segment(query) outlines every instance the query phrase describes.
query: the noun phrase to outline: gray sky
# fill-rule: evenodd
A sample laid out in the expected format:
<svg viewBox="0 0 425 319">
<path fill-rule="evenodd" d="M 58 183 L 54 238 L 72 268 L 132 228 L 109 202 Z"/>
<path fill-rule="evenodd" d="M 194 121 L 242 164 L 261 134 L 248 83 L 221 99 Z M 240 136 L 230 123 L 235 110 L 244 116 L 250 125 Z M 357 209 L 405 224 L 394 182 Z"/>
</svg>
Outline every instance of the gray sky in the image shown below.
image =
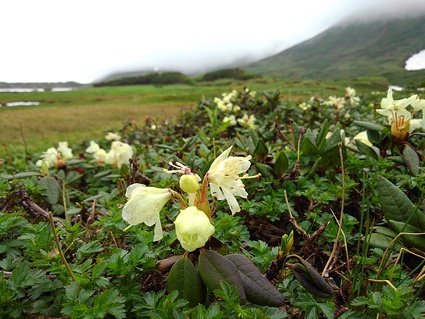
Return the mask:
<svg viewBox="0 0 425 319">
<path fill-rule="evenodd" d="M 257 59 L 271 55 L 312 37 L 354 14 L 368 21 L 377 15 L 385 17 L 425 12 L 425 0 L 251 0 L 217 0 L 213 1 L 191 0 L 158 0 L 154 1 L 136 0 L 111 1 L 107 0 L 2 0 L 0 6 L 0 28 L 2 32 L 0 44 L 0 82 L 46 82 L 73 81 L 89 83 L 112 72 L 139 69 L 175 70 L 189 72 L 222 65 L 246 57 Z"/>
</svg>

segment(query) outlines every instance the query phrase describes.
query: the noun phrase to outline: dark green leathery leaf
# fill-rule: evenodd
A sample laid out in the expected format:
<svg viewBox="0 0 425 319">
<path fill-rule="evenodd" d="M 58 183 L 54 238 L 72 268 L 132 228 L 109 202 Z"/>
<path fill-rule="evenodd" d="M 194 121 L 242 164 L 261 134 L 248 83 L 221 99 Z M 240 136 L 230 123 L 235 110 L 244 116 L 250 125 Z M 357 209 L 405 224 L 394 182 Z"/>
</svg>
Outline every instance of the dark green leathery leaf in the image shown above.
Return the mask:
<svg viewBox="0 0 425 319">
<path fill-rule="evenodd" d="M 302 263 L 296 263 L 293 268 L 294 274 L 297 279 L 305 289 L 314 295 L 318 297 L 329 298 L 334 294 L 332 287 L 327 283 L 316 269 L 309 263 L 302 258 L 295 255 L 291 255 L 291 257 L 296 257 Z"/>
<path fill-rule="evenodd" d="M 278 307 L 284 303 L 284 299 L 281 293 L 265 278 L 254 264 L 245 256 L 237 254 L 226 255 L 225 257 L 233 263 L 239 271 L 245 292 L 247 300 L 258 305 Z"/>
<path fill-rule="evenodd" d="M 176 290 L 179 292 L 179 296 L 183 297 L 188 301 L 190 306 L 193 307 L 200 303 L 203 303 L 204 299 L 204 294 L 199 276 L 195 267 L 192 263 L 187 256 L 184 256 L 176 262 L 171 269 L 168 278 L 168 291 L 170 292 Z"/>
<path fill-rule="evenodd" d="M 241 304 L 246 303 L 246 297 L 245 292 L 239 272 L 235 265 L 228 259 L 216 252 L 203 249 L 199 256 L 198 268 L 200 276 L 207 287 L 211 291 L 221 288 L 221 282 L 225 281 L 229 284 L 235 286 L 238 290 Z"/>
<path fill-rule="evenodd" d="M 425 251 L 425 236 L 422 231 L 415 227 L 409 224 L 392 220 L 389 221 L 389 222 L 393 229 L 398 233 L 402 233 L 400 237 L 407 245 L 414 247 L 423 251 Z"/>
</svg>

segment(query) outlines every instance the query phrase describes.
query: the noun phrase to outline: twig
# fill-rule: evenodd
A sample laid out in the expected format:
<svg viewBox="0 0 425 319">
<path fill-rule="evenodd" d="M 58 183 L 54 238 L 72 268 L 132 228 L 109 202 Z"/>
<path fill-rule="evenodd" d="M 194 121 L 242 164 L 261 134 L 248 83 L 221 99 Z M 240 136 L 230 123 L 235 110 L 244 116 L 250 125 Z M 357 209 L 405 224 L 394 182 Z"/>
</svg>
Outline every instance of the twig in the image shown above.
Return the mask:
<svg viewBox="0 0 425 319">
<path fill-rule="evenodd" d="M 289 203 L 286 190 L 284 190 L 284 195 L 286 203 L 288 210 L 288 212 L 290 216 L 289 220 L 294 227 L 302 234 L 304 240 L 307 241 L 308 241 L 310 237 L 309 236 L 306 231 L 299 226 L 296 221 L 292 213 Z"/>
<path fill-rule="evenodd" d="M 55 241 L 61 258 L 69 274 L 73 281 L 76 281 L 76 279 L 69 265 L 61 248 L 60 242 L 57 234 L 55 225 L 53 220 L 53 216 L 51 212 L 49 212 L 48 216 L 52 229 Z"/>
<path fill-rule="evenodd" d="M 25 157 L 28 153 L 27 148 L 27 142 L 25 138 L 25 136 L 23 130 L 22 124 L 20 121 L 19 123 L 21 136 L 23 140 L 24 144 Z"/>
<path fill-rule="evenodd" d="M 341 166 L 341 206 L 340 217 L 338 225 L 338 230 L 337 234 L 331 254 L 322 272 L 322 276 L 326 273 L 333 259 L 335 254 L 336 254 L 340 236 L 342 232 L 343 220 L 345 201 L 345 179 L 344 177 L 345 173 L 343 160 L 342 147 L 341 143 L 337 146 L 339 146 L 339 151 Z M 347 258 L 347 268 L 349 272 L 349 266 L 349 258 L 348 253 L 346 250 Z M 344 238 L 345 240 L 345 236 L 344 234 Z M 345 246 L 347 246 L 346 244 L 345 242 Z"/>
<path fill-rule="evenodd" d="M 66 183 L 65 179 L 62 179 L 62 198 L 64 209 L 65 218 L 67 222 L 71 222 L 70 221 L 68 213 L 67 205 L 66 190 Z"/>
<path fill-rule="evenodd" d="M 0 274 L 3 274 L 3 278 L 5 279 L 9 279 L 13 274 L 13 272 L 7 271 L 0 271 Z M 48 278 L 48 279 L 53 280 L 57 278 L 57 275 L 49 274 L 44 275 Z"/>
<path fill-rule="evenodd" d="M 31 199 L 21 185 L 19 188 L 18 195 L 21 200 L 21 204 L 24 208 L 28 212 L 34 217 L 36 218 L 40 216 L 46 220 L 50 220 L 49 214 L 39 206 Z M 63 222 L 60 219 L 52 217 L 55 225 L 58 226 L 63 226 Z"/>
</svg>

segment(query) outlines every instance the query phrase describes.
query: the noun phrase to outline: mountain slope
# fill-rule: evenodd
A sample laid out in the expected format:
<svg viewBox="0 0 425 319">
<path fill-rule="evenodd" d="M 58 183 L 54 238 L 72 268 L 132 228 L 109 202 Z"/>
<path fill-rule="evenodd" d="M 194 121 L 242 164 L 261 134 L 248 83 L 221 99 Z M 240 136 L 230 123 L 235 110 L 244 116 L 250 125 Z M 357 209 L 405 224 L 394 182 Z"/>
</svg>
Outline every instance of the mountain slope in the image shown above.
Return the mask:
<svg viewBox="0 0 425 319">
<path fill-rule="evenodd" d="M 313 38 L 273 56 L 245 66 L 245 68 L 251 72 L 267 75 L 280 76 L 295 79 L 319 79 L 323 80 L 340 79 L 352 79 L 365 76 L 384 76 L 391 82 L 396 79 L 404 79 L 408 80 L 419 75 L 424 76 L 425 72 L 421 71 L 405 71 L 405 61 L 413 54 L 425 48 L 425 16 L 416 18 L 396 19 L 388 21 L 378 21 L 366 24 L 358 22 L 337 25 Z"/>
</svg>

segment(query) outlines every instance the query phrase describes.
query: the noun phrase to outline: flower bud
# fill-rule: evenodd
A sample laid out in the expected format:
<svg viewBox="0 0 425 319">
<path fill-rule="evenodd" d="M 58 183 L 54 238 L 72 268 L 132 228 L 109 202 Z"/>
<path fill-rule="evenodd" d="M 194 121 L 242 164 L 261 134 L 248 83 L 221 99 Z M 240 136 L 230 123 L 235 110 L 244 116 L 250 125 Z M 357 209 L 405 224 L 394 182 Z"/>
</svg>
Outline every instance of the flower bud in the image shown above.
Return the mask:
<svg viewBox="0 0 425 319">
<path fill-rule="evenodd" d="M 176 233 L 178 239 L 182 247 L 187 251 L 193 251 L 198 248 L 203 247 L 208 239 L 215 232 L 215 227 L 211 223 L 209 219 L 204 212 L 200 210 L 194 206 L 189 206 L 187 209 L 181 210 L 175 221 Z"/>
<path fill-rule="evenodd" d="M 40 164 L 41 162 L 40 166 L 41 170 L 41 175 L 46 176 L 50 175 L 49 174 L 49 166 L 47 162 L 45 161 L 41 161 Z"/>
<path fill-rule="evenodd" d="M 180 188 L 184 191 L 188 193 L 196 193 L 200 188 L 200 186 L 198 180 L 194 174 L 185 174 L 180 177 L 180 182 L 179 180 L 180 186 Z"/>
<path fill-rule="evenodd" d="M 294 241 L 293 235 L 293 231 L 290 231 L 292 232 L 288 235 L 289 234 L 284 234 L 281 239 L 281 243 L 280 252 L 284 255 L 286 255 L 291 249 L 293 245 Z"/>
</svg>

